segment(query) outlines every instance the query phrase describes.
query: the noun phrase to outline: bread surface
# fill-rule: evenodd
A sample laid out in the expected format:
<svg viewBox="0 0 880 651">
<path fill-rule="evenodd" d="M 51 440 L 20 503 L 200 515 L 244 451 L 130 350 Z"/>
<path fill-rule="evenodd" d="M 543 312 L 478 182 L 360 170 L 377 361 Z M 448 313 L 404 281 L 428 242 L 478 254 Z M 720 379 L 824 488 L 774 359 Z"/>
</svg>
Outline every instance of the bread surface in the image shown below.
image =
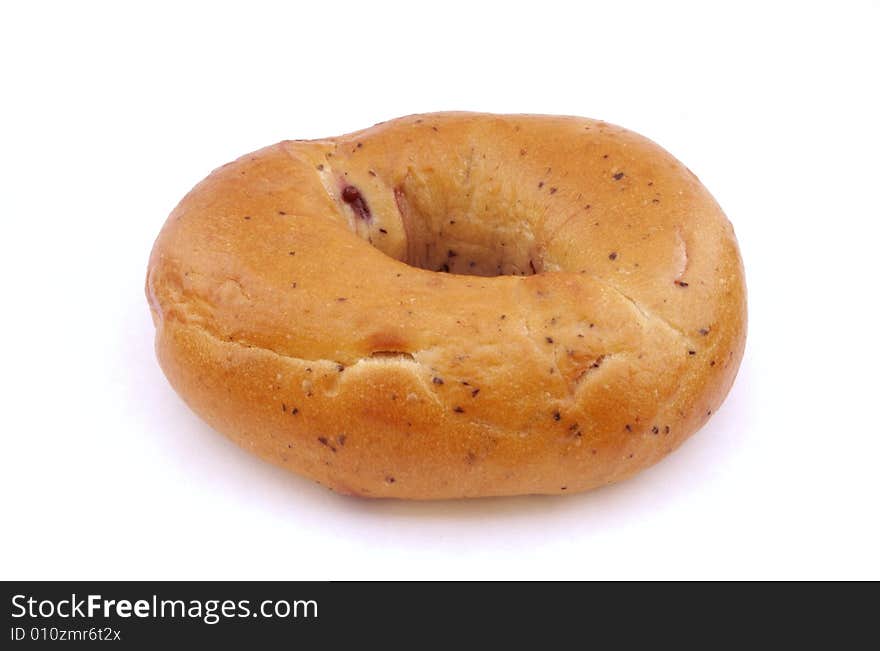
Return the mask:
<svg viewBox="0 0 880 651">
<path fill-rule="evenodd" d="M 345 136 L 314 141 L 286 141 L 245 156 L 214 171 L 182 200 L 163 227 L 151 254 L 146 283 L 161 367 L 177 392 L 209 424 L 259 456 L 343 493 L 362 496 L 424 499 L 577 492 L 624 479 L 666 456 L 708 420 L 727 394 L 742 358 L 746 328 L 746 299 L 743 268 L 731 223 L 693 173 L 652 141 L 612 124 L 576 117 L 444 113 L 405 117 Z"/>
</svg>

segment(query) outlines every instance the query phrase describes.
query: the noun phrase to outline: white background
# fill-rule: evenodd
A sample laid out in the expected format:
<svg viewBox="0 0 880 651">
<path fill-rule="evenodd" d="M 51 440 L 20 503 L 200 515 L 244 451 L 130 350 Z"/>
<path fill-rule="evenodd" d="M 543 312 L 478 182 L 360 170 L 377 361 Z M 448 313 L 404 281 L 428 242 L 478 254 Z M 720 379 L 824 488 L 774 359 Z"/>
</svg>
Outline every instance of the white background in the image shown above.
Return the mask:
<svg viewBox="0 0 880 651">
<path fill-rule="evenodd" d="M 237 578 L 294 579 L 391 578 L 880 578 L 877 269 L 880 204 L 880 10 L 877 3 L 602 3 L 334 2 L 161 4 L 25 3 L 0 9 L 0 209 L 2 213 L 2 416 L 0 574 L 3 578 Z M 604 119 L 649 135 L 686 163 L 717 197 L 736 227 L 747 271 L 751 320 L 745 361 L 727 402 L 707 426 L 673 456 L 631 481 L 589 494 L 437 503 L 372 502 L 340 497 L 251 457 L 209 429 L 174 395 L 153 358 L 151 322 L 142 288 L 148 252 L 166 216 L 187 190 L 216 166 L 276 140 L 336 135 L 404 114 L 448 109 L 579 114 Z"/>
</svg>

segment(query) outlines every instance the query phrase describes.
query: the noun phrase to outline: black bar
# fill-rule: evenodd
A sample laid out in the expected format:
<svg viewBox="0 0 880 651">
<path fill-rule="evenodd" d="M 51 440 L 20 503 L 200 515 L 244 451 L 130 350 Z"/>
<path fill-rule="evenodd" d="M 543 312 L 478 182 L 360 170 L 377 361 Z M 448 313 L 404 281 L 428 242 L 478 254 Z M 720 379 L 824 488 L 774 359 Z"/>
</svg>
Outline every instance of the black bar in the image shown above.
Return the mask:
<svg viewBox="0 0 880 651">
<path fill-rule="evenodd" d="M 471 649 L 475 634 L 493 639 L 492 647 L 533 642 L 536 648 L 601 646 L 603 637 L 629 643 L 645 635 L 655 643 L 701 642 L 705 649 L 722 643 L 762 644 L 772 640 L 787 644 L 806 633 L 813 644 L 825 641 L 837 649 L 874 621 L 876 599 L 846 600 L 863 589 L 811 585 L 583 583 L 461 583 L 183 582 L 7 582 L 3 584 L 7 616 L 3 648 L 85 643 L 154 648 L 159 645 L 223 643 L 240 649 L 270 643 L 325 649 L 352 642 L 420 649 L 442 643 Z M 845 603 L 841 625 L 835 626 L 835 609 Z"/>
</svg>

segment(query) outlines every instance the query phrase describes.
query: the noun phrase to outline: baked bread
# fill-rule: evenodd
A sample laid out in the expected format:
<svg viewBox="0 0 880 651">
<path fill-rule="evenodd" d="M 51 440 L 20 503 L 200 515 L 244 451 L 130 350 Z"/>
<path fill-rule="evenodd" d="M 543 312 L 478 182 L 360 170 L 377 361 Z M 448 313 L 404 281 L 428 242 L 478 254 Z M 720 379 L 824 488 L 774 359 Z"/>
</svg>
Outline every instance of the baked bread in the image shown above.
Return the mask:
<svg viewBox="0 0 880 651">
<path fill-rule="evenodd" d="M 244 448 L 341 493 L 371 497 L 430 499 L 582 491 L 623 479 L 663 458 L 706 422 L 727 395 L 743 354 L 746 328 L 746 296 L 742 264 L 732 226 L 694 174 L 652 141 L 609 123 L 574 117 L 440 113 L 405 117 L 334 139 L 280 142 L 217 169 L 186 196 L 168 218 L 148 262 L 147 293 L 155 325 L 157 357 L 171 384 L 195 412 Z"/>
</svg>

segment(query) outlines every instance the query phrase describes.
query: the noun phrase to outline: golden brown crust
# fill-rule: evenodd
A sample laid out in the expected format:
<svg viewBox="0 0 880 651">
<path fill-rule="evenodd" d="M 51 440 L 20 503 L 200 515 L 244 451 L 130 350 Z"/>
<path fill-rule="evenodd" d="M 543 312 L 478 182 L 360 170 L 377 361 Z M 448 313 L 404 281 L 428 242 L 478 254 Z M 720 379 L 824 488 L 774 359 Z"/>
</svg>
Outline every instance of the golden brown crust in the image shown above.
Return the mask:
<svg viewBox="0 0 880 651">
<path fill-rule="evenodd" d="M 714 200 L 689 170 L 651 141 L 615 126 L 582 118 L 448 113 L 406 117 L 339 138 L 279 143 L 217 169 L 184 198 L 163 227 L 149 261 L 147 292 L 156 327 L 158 360 L 176 391 L 212 426 L 264 458 L 350 495 L 423 499 L 580 491 L 622 479 L 658 461 L 701 426 L 727 395 L 742 357 L 746 326 L 745 280 L 733 229 Z"/>
</svg>

